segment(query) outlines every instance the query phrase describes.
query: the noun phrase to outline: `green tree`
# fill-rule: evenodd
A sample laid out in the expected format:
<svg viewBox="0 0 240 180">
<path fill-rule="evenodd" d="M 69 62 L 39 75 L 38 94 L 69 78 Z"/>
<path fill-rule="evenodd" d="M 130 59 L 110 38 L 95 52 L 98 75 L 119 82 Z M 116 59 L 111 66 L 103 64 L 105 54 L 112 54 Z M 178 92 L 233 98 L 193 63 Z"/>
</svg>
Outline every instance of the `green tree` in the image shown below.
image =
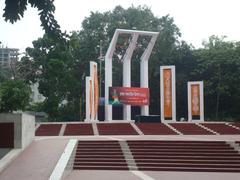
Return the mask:
<svg viewBox="0 0 240 180">
<path fill-rule="evenodd" d="M 43 111 L 47 112 L 52 120 L 79 120 L 79 100 L 83 93 L 82 88 L 82 83 L 84 76 L 85 72 L 85 68 L 83 68 L 83 61 L 80 61 L 78 57 L 79 53 L 79 38 L 75 32 L 73 32 L 68 42 L 64 44 L 51 38 L 47 35 L 33 42 L 33 48 L 26 48 L 27 55 L 21 59 L 18 65 L 18 71 L 21 77 L 25 79 L 29 84 L 37 82 L 39 83 L 39 90 L 42 95 L 46 97 L 42 107 L 43 107 Z M 69 112 L 64 116 L 68 116 L 68 119 L 62 119 L 63 115 L 63 112 Z M 68 110 L 70 106 L 73 109 L 65 111 L 64 108 Z"/>
<path fill-rule="evenodd" d="M 10 112 L 18 110 L 24 110 L 28 104 L 30 100 L 30 91 L 31 93 L 29 86 L 26 85 L 23 81 L 19 80 L 10 80 L 3 82 L 0 86 L 0 112 Z"/>
<path fill-rule="evenodd" d="M 5 18 L 5 21 L 9 21 L 13 23 L 19 20 L 24 16 L 24 12 L 27 10 L 27 6 L 28 4 L 35 8 L 39 11 L 39 15 L 41 23 L 41 25 L 45 31 L 46 34 L 50 35 L 59 39 L 66 37 L 66 34 L 61 32 L 60 27 L 54 17 L 55 8 L 54 4 L 54 0 L 5 0 L 5 5 L 3 17 Z"/>
<path fill-rule="evenodd" d="M 211 36 L 207 42 L 204 42 L 204 48 L 196 50 L 194 54 L 197 60 L 197 65 L 195 69 L 192 74 L 195 79 L 200 79 L 204 80 L 205 90 L 206 107 L 206 111 L 208 116 L 215 116 L 216 119 L 230 117 L 232 116 L 236 118 L 240 116 L 238 108 L 240 105 L 239 101 L 240 99 L 240 90 L 239 92 L 240 84 L 239 86 L 240 78 L 240 42 L 230 42 L 224 41 L 225 37 Z"/>
</svg>

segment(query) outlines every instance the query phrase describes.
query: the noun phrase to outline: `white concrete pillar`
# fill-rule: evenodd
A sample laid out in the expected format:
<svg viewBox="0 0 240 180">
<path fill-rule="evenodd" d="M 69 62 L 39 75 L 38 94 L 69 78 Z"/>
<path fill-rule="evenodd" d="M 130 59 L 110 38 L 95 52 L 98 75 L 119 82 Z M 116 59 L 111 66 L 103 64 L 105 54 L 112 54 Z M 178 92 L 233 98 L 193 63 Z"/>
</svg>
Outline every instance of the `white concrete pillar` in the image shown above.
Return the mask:
<svg viewBox="0 0 240 180">
<path fill-rule="evenodd" d="M 92 104 L 92 109 L 91 107 L 92 111 L 91 113 L 92 115 L 92 119 L 93 121 L 97 121 L 98 119 L 98 109 L 99 93 L 98 80 L 97 63 L 92 61 L 90 61 L 90 76 L 92 80 L 92 99 L 93 103 Z"/>
<path fill-rule="evenodd" d="M 141 55 L 140 70 L 140 87 L 144 88 L 148 88 L 149 87 L 148 66 L 148 61 L 150 56 L 155 43 L 157 39 L 158 33 L 157 34 L 153 34 L 149 43 L 142 56 Z M 145 115 L 148 116 L 149 114 L 149 106 L 147 105 L 143 106 L 141 106 L 141 115 Z"/>
<path fill-rule="evenodd" d="M 131 87 L 131 58 L 134 50 L 136 46 L 136 43 L 138 38 L 138 34 L 133 34 L 132 37 L 132 39 L 127 50 L 126 49 L 126 54 L 124 55 L 123 62 L 123 87 Z M 126 120 L 131 120 L 131 105 L 123 105 L 123 119 Z"/>
<path fill-rule="evenodd" d="M 148 88 L 149 87 L 148 78 L 148 60 L 142 60 L 140 64 L 140 87 L 144 88 Z M 149 114 L 149 106 L 147 105 L 143 106 L 141 106 L 141 115 L 143 115 L 148 116 Z"/>
<path fill-rule="evenodd" d="M 115 50 L 115 47 L 116 45 L 119 32 L 117 31 L 116 30 L 112 39 L 105 57 L 105 121 L 112 121 L 112 105 L 111 105 L 108 103 L 109 99 L 109 87 L 113 86 L 112 85 L 112 60 L 113 54 Z"/>
<path fill-rule="evenodd" d="M 105 121 L 111 121 L 112 119 L 112 105 L 108 104 L 109 98 L 109 87 L 112 87 L 112 59 L 106 59 L 105 62 Z M 108 63 L 106 62 L 107 60 L 108 62 Z"/>
<path fill-rule="evenodd" d="M 86 76 L 85 85 L 85 90 L 86 94 L 85 99 L 86 101 L 85 106 L 85 110 L 86 114 L 85 121 L 90 121 L 91 119 L 91 115 L 90 108 L 91 110 L 90 106 L 91 102 L 90 104 L 91 99 L 90 101 L 91 92 L 90 94 L 91 90 L 90 92 L 90 86 L 92 79 L 90 76 Z"/>
<path fill-rule="evenodd" d="M 123 87 L 131 87 L 131 60 L 129 59 L 127 59 L 123 61 Z M 123 119 L 126 120 L 131 120 L 131 105 L 123 105 Z"/>
</svg>

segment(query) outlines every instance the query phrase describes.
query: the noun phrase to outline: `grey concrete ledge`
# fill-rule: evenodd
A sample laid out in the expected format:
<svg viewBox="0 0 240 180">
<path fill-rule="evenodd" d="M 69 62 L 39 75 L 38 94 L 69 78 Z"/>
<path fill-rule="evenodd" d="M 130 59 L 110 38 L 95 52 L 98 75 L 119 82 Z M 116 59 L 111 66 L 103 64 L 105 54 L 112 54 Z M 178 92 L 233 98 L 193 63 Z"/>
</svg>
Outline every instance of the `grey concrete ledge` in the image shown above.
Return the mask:
<svg viewBox="0 0 240 180">
<path fill-rule="evenodd" d="M 15 160 L 15 159 L 22 151 L 22 149 L 14 149 L 12 150 L 8 153 L 1 159 L 0 160 L 0 175 L 1 173 L 11 162 Z"/>
</svg>

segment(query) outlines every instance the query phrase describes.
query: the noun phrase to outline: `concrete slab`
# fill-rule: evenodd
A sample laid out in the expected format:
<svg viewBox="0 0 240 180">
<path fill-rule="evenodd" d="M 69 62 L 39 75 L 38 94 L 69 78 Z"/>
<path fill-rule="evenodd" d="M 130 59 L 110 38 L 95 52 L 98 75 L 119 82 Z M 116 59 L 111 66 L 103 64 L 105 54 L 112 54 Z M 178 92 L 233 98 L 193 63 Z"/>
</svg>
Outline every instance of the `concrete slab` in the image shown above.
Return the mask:
<svg viewBox="0 0 240 180">
<path fill-rule="evenodd" d="M 143 178 L 140 178 L 135 175 L 129 171 L 113 171 L 97 170 L 93 171 L 85 170 L 77 171 L 79 170 L 74 170 L 73 172 L 66 177 L 65 178 L 64 180 L 80 180 L 78 179 L 85 180 L 112 180 L 110 179 L 119 180 L 140 180 Z"/>
<path fill-rule="evenodd" d="M 44 180 L 49 178 L 58 160 L 63 152 L 68 140 L 64 139 L 43 139 L 41 140 L 36 140 L 31 143 L 7 168 L 0 174 L 0 179 L 3 180 Z"/>
<path fill-rule="evenodd" d="M 5 156 L 0 159 L 0 173 L 16 158 L 22 151 L 22 149 L 14 149 L 10 150 L 6 155 L 5 153 Z"/>
<path fill-rule="evenodd" d="M 68 136 L 48 137 L 50 136 L 35 137 L 36 140 L 51 139 L 65 139 L 69 140 L 69 139 L 88 140 L 196 140 L 217 141 L 240 141 L 240 135 L 195 135 L 136 135 L 112 136 L 106 135 L 108 136 Z"/>
<path fill-rule="evenodd" d="M 0 159 L 6 155 L 7 153 L 11 151 L 11 149 L 9 148 L 0 148 Z"/>
<path fill-rule="evenodd" d="M 145 174 L 151 177 L 156 180 L 175 180 L 173 179 L 181 180 L 235 180 L 239 179 L 240 175 L 240 173 L 222 173 L 196 172 L 172 172 L 174 171 L 168 172 L 164 172 L 144 171 Z"/>
<path fill-rule="evenodd" d="M 239 179 L 240 175 L 239 173 L 225 173 L 193 172 L 177 172 L 169 171 L 171 172 L 161 171 L 162 172 L 156 171 L 143 171 L 139 173 L 138 172 L 140 171 L 115 171 L 95 170 L 96 171 L 83 170 L 79 171 L 75 170 L 70 174 L 63 179 L 66 180 L 80 180 L 78 179 L 85 180 L 107 180 L 105 179 L 123 180 L 123 179 L 130 180 L 171 180 L 175 179 L 180 180 L 211 180 L 234 180 Z"/>
</svg>

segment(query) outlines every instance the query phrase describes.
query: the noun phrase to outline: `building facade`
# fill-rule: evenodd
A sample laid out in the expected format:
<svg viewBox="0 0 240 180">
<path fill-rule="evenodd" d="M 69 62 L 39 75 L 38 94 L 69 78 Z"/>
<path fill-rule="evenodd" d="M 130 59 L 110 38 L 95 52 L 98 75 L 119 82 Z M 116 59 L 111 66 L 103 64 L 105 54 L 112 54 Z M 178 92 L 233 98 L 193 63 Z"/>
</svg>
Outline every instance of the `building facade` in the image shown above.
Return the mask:
<svg viewBox="0 0 240 180">
<path fill-rule="evenodd" d="M 19 49 L 13 48 L 0 48 L 0 67 L 3 69 L 15 69 L 16 61 L 17 63 L 19 53 Z"/>
</svg>

